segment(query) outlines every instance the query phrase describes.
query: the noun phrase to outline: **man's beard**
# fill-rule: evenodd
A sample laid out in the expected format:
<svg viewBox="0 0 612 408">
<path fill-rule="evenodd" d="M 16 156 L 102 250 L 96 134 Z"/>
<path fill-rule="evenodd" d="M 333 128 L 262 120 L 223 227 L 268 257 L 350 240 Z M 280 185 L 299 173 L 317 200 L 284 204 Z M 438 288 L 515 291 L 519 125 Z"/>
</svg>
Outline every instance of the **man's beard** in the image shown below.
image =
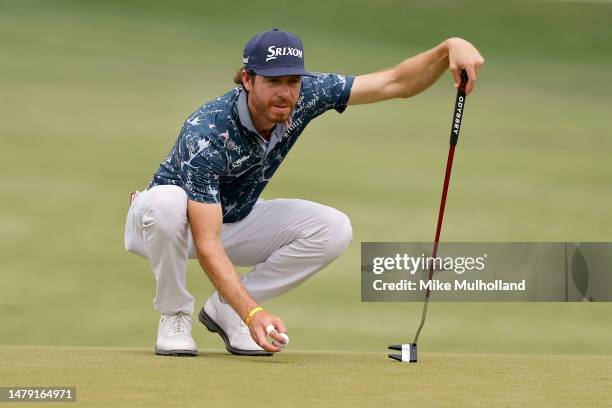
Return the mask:
<svg viewBox="0 0 612 408">
<path fill-rule="evenodd" d="M 277 123 L 283 123 L 288 121 L 291 115 L 294 105 L 290 102 L 286 100 L 282 99 L 273 101 L 271 104 L 267 105 L 257 98 L 253 96 L 252 101 L 253 105 L 258 114 L 264 116 L 272 122 Z"/>
</svg>

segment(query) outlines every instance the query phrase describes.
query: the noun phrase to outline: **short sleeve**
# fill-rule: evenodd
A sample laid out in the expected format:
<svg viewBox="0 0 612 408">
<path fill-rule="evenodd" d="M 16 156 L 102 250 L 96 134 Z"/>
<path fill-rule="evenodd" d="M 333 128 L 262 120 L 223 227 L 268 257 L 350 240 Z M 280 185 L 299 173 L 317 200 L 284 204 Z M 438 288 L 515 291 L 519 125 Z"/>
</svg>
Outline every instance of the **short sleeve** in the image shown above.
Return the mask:
<svg viewBox="0 0 612 408">
<path fill-rule="evenodd" d="M 199 133 L 190 133 L 182 137 L 179 147 L 180 165 L 180 177 L 189 199 L 199 202 L 220 204 L 219 179 L 226 169 L 227 158 L 224 152 L 219 147 L 214 145 L 213 141 L 208 137 Z"/>
<path fill-rule="evenodd" d="M 319 115 L 330 109 L 334 109 L 341 114 L 346 109 L 350 94 L 354 78 L 353 76 L 347 76 L 329 73 L 313 73 L 314 77 L 303 77 L 302 93 L 304 98 L 303 102 L 314 117 Z"/>
</svg>

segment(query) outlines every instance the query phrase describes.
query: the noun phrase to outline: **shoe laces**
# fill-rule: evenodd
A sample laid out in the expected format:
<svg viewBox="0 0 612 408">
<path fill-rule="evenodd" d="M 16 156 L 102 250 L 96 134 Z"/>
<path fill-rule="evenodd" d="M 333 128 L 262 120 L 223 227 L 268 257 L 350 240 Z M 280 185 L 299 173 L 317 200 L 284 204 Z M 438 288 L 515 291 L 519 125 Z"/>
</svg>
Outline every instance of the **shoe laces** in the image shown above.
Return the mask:
<svg viewBox="0 0 612 408">
<path fill-rule="evenodd" d="M 188 326 L 191 322 L 191 317 L 187 314 L 183 312 L 179 312 L 175 314 L 167 315 L 171 318 L 172 326 L 172 331 L 177 334 L 182 333 L 186 331 Z"/>
</svg>

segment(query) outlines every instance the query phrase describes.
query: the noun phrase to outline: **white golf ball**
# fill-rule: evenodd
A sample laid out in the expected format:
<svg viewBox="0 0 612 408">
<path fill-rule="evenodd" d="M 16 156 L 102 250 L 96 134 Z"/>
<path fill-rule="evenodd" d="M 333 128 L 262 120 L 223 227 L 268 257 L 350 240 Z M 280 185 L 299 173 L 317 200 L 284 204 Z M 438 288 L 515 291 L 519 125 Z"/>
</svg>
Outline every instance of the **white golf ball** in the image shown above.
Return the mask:
<svg viewBox="0 0 612 408">
<path fill-rule="evenodd" d="M 275 340 L 273 340 L 272 344 L 277 347 L 281 347 L 282 348 L 286 347 L 289 343 L 289 338 L 287 334 L 285 333 L 279 333 L 279 335 L 283 337 L 285 340 L 285 344 L 283 344 Z"/>
</svg>

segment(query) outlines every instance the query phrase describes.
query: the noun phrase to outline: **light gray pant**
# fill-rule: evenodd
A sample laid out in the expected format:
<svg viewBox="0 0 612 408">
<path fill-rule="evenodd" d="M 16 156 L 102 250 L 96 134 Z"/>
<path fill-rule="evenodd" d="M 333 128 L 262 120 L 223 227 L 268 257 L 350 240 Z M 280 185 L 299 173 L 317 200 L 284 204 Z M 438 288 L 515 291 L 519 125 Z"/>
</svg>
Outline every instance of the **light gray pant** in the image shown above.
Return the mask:
<svg viewBox="0 0 612 408">
<path fill-rule="evenodd" d="M 264 200 L 260 199 L 247 217 L 237 222 L 223 224 L 221 234 L 222 243 L 229 258 L 235 266 L 254 266 L 241 279 L 245 287 L 258 303 L 274 298 L 292 289 L 329 264 L 344 252 L 352 239 L 352 230 L 349 218 L 343 213 L 326 205 L 299 199 L 282 199 Z M 182 311 L 189 314 L 193 313 L 195 300 L 186 287 L 186 274 L 188 259 L 198 259 L 187 217 L 187 195 L 181 187 L 164 184 L 139 193 L 129 208 L 126 221 L 124 243 L 127 250 L 148 259 L 157 282 L 154 308 L 161 313 L 175 313 Z"/>
</svg>

